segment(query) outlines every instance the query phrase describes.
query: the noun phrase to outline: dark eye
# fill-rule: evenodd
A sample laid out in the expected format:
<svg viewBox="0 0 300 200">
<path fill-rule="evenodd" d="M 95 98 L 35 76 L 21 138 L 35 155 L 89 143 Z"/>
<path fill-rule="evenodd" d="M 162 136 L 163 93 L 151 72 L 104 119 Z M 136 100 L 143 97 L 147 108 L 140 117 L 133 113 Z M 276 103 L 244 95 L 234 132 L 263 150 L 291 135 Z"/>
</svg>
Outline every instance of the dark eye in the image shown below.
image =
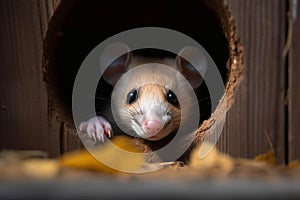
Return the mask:
<svg viewBox="0 0 300 200">
<path fill-rule="evenodd" d="M 138 91 L 136 89 L 132 90 L 132 91 L 128 93 L 127 98 L 127 103 L 130 104 L 131 104 L 137 100 L 138 95 Z"/>
<path fill-rule="evenodd" d="M 170 90 L 167 92 L 167 101 L 171 104 L 175 106 L 178 106 L 179 104 L 178 100 L 175 94 Z"/>
</svg>

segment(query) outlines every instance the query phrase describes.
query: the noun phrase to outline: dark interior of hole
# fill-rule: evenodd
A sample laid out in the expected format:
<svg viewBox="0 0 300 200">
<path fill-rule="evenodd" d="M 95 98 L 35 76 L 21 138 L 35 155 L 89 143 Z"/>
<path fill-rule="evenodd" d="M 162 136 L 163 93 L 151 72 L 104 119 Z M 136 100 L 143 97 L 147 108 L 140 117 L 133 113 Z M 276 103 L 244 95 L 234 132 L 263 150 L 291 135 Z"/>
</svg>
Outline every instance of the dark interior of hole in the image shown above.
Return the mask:
<svg viewBox="0 0 300 200">
<path fill-rule="evenodd" d="M 72 1 L 63 1 L 60 7 L 53 17 L 46 40 L 47 44 L 45 57 L 49 61 L 47 70 L 50 77 L 46 77 L 49 81 L 50 86 L 56 92 L 55 96 L 63 109 L 70 118 L 72 117 L 71 107 L 72 103 L 72 94 L 73 84 L 78 70 L 82 62 L 92 49 L 107 38 L 123 31 L 140 27 L 162 27 L 176 30 L 191 37 L 204 47 L 216 63 L 225 83 L 227 76 L 227 72 L 226 63 L 229 57 L 227 40 L 221 26 L 219 17 L 215 10 L 210 6 L 212 1 L 194 0 L 188 2 L 182 1 L 175 2 L 170 0 L 160 1 L 156 0 L 148 1 L 117 1 L 113 0 L 107 1 L 91 1 L 76 0 Z"/>
</svg>

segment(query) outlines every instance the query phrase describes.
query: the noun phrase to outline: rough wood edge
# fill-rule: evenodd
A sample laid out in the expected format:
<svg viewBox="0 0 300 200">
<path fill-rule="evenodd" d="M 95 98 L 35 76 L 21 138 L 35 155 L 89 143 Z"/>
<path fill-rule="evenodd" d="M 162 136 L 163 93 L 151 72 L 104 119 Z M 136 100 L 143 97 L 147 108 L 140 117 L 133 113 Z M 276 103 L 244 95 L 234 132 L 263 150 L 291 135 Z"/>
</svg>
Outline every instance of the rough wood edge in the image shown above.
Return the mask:
<svg viewBox="0 0 300 200">
<path fill-rule="evenodd" d="M 195 133 L 195 143 L 203 142 L 204 139 L 209 130 L 211 135 L 215 130 L 219 131 L 222 130 L 223 120 L 225 118 L 226 114 L 231 107 L 234 102 L 234 94 L 243 78 L 244 66 L 243 48 L 239 38 L 237 32 L 236 28 L 234 24 L 234 20 L 229 10 L 228 6 L 224 2 L 217 2 L 218 10 L 224 12 L 219 15 L 225 17 L 220 17 L 224 32 L 229 43 L 229 59 L 227 62 L 227 67 L 229 71 L 228 79 L 225 86 L 225 93 L 220 100 L 215 112 L 213 112 L 211 117 L 203 122 Z"/>
</svg>

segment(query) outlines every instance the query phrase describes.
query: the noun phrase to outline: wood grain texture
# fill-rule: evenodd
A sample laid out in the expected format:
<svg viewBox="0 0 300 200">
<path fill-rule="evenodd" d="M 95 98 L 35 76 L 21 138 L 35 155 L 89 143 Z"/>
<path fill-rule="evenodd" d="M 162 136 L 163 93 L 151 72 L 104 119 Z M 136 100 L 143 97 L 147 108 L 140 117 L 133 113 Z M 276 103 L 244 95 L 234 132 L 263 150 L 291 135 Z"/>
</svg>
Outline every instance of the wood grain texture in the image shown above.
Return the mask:
<svg viewBox="0 0 300 200">
<path fill-rule="evenodd" d="M 228 114 L 224 130 L 219 141 L 219 147 L 225 152 L 237 157 L 252 157 L 270 150 L 268 135 L 276 151 L 279 162 L 283 162 L 285 153 L 285 109 L 285 59 L 282 55 L 285 39 L 286 24 L 285 17 L 285 0 L 227 0 L 228 4 L 236 23 L 244 47 L 245 57 L 245 78 L 235 95 L 235 102 Z M 42 72 L 43 40 L 46 34 L 50 18 L 60 1 L 56 0 L 1 0 L 0 5 L 0 43 L 2 47 L 0 51 L 0 72 L 1 76 L 0 83 L 1 92 L 0 99 L 0 148 L 35 149 L 45 150 L 53 156 L 57 156 L 63 150 L 69 150 L 81 144 L 66 129 L 55 117 L 48 119 L 51 115 L 46 88 L 42 78 Z M 294 32 L 294 42 L 290 53 L 289 72 L 290 76 L 289 85 L 290 92 L 289 101 L 289 159 L 299 158 L 300 152 L 300 135 L 296 132 L 300 129 L 297 117 L 300 112 L 300 101 L 299 88 L 300 42 L 297 36 L 300 34 L 298 19 Z"/>
<path fill-rule="evenodd" d="M 288 115 L 289 121 L 289 129 L 288 127 L 289 133 L 289 159 L 290 161 L 294 159 L 300 159 L 300 125 L 299 121 L 300 111 L 300 36 L 300 15 L 299 17 L 300 11 L 300 3 L 298 0 L 297 14 L 298 12 L 297 18 L 294 22 L 293 27 L 294 27 L 292 43 L 289 55 L 289 81 L 288 86 L 289 92 L 288 101 L 289 117 Z"/>
<path fill-rule="evenodd" d="M 45 85 L 42 79 L 42 69 L 43 39 L 46 33 L 48 21 L 50 16 L 49 9 L 52 10 L 47 1 L 29 0 L 4 0 L 0 2 L 0 43 L 2 47 L 0 51 L 0 71 L 1 77 L 0 82 L 1 92 L 0 101 L 1 105 L 0 118 L 0 149 L 6 148 L 27 149 L 35 149 L 44 150 L 51 153 L 57 151 L 57 139 L 48 133 L 48 103 Z"/>
<path fill-rule="evenodd" d="M 285 78 L 284 69 L 284 60 L 282 57 L 282 53 L 285 37 L 285 0 L 266 0 L 262 1 L 258 0 L 227 0 L 228 4 L 234 18 L 244 48 L 245 58 L 245 72 L 244 79 L 237 92 L 235 98 L 235 103 L 229 112 L 224 130 L 219 141 L 219 147 L 225 152 L 237 157 L 252 157 L 258 154 L 265 153 L 271 149 L 268 140 L 269 136 L 275 149 L 278 161 L 280 163 L 284 162 L 284 126 L 285 122 L 284 113 L 284 82 Z"/>
</svg>

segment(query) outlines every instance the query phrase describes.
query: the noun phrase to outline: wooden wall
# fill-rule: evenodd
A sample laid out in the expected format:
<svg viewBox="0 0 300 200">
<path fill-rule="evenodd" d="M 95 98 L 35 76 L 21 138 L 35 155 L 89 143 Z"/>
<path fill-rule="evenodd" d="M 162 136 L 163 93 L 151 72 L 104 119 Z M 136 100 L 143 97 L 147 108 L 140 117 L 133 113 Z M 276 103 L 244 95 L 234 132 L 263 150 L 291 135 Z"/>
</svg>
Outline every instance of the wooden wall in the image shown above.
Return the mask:
<svg viewBox="0 0 300 200">
<path fill-rule="evenodd" d="M 236 156 L 251 157 L 269 150 L 274 147 L 277 157 L 279 163 L 288 162 L 294 159 L 300 159 L 300 140 L 298 115 L 300 114 L 300 81 L 299 77 L 300 73 L 300 41 L 299 37 L 300 33 L 300 22 L 299 18 L 300 6 L 297 1 L 289 0 L 266 0 L 262 1 L 256 0 L 228 0 L 226 1 L 235 20 L 241 40 L 244 46 L 245 54 L 245 77 L 237 93 L 234 105 L 228 114 L 227 122 L 219 143 L 222 150 Z M 289 22 L 291 17 L 293 22 Z"/>
<path fill-rule="evenodd" d="M 235 23 L 243 45 L 245 54 L 245 76 L 236 95 L 235 103 L 228 114 L 227 121 L 223 134 L 221 135 L 220 146 L 224 151 L 236 156 L 251 157 L 271 150 L 269 140 L 275 148 L 279 162 L 284 162 L 285 148 L 285 128 L 286 124 L 285 113 L 285 59 L 282 55 L 285 42 L 286 22 L 286 1 L 282 0 L 266 0 L 262 1 L 258 0 L 228 0 L 228 5 L 236 23 Z"/>
<path fill-rule="evenodd" d="M 291 160 L 300 158 L 300 122 L 299 118 L 300 114 L 300 36 L 300 3 L 299 0 L 297 5 L 293 5 L 297 8 L 294 11 L 293 16 L 291 16 L 292 24 L 293 29 L 290 29 L 292 34 L 291 38 L 291 42 L 290 51 L 288 57 L 288 73 L 289 77 L 288 82 L 288 96 L 287 100 L 288 106 L 288 119 L 289 117 L 288 126 L 288 145 L 289 143 L 288 152 L 288 158 Z"/>
<path fill-rule="evenodd" d="M 54 12 L 55 2 L 34 0 L 22 0 L 18 1 L 12 0 L 4 0 L 0 2 L 0 42 L 1 46 L 0 55 L 0 86 L 1 90 L 0 101 L 1 106 L 0 111 L 0 145 L 1 149 L 13 148 L 22 149 L 38 149 L 50 152 L 55 153 L 59 147 L 56 140 L 57 133 L 50 133 L 48 130 L 48 100 L 46 88 L 42 78 L 43 37 L 45 37 L 50 16 Z"/>
<path fill-rule="evenodd" d="M 282 56 L 286 41 L 287 23 L 287 0 L 225 0 L 235 20 L 241 40 L 244 46 L 245 56 L 245 77 L 236 94 L 235 103 L 229 112 L 224 130 L 219 141 L 219 147 L 224 151 L 238 157 L 252 157 L 258 154 L 266 152 L 271 149 L 270 142 L 275 149 L 279 163 L 289 159 L 300 158 L 300 150 L 299 146 L 300 136 L 296 132 L 300 129 L 297 117 L 300 112 L 299 78 L 300 71 L 299 67 L 300 61 L 300 38 L 294 35 L 300 35 L 300 19 L 295 21 L 291 48 L 287 56 Z M 0 72 L 1 76 L 0 83 L 1 92 L 0 101 L 1 105 L 0 112 L 0 148 L 37 149 L 48 151 L 52 155 L 57 156 L 65 145 L 67 138 L 59 136 L 60 125 L 49 125 L 49 118 L 48 99 L 46 89 L 42 79 L 42 68 L 43 40 L 45 36 L 49 20 L 59 2 L 48 0 L 1 0 L 0 5 L 0 43 L 2 47 L 0 51 Z M 299 4 L 297 8 L 300 14 Z M 48 129 L 56 126 L 56 129 Z"/>
</svg>

